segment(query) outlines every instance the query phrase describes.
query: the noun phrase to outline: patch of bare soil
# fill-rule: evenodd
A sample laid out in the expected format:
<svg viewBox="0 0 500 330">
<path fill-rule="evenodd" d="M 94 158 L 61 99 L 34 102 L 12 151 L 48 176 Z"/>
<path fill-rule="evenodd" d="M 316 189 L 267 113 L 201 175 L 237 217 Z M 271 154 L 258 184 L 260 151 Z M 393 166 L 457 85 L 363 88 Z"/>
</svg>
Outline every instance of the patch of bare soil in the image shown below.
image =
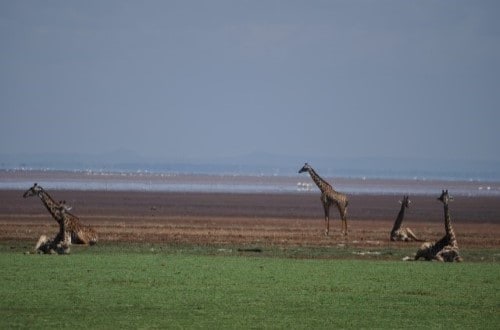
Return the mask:
<svg viewBox="0 0 500 330">
<path fill-rule="evenodd" d="M 121 192 L 54 191 L 52 195 L 56 200 L 63 199 L 73 206 L 72 212 L 79 217 L 83 224 L 91 225 L 98 231 L 100 242 L 144 242 L 173 244 L 252 246 L 295 246 L 324 247 L 345 244 L 351 246 L 405 248 L 412 246 L 418 247 L 421 243 L 390 242 L 389 234 L 399 209 L 398 196 L 377 196 L 367 195 L 351 196 L 348 214 L 349 236 L 343 237 L 340 233 L 341 223 L 338 218 L 338 212 L 332 207 L 329 236 L 324 235 L 323 211 L 318 196 L 313 194 L 237 194 Z M 500 199 L 484 197 L 456 197 L 454 203 L 450 206 L 454 228 L 461 248 L 500 248 Z M 0 241 L 23 241 L 35 244 L 41 234 L 52 236 L 57 233 L 58 227 L 38 198 L 22 199 L 22 191 L 0 191 Z M 430 197 L 418 196 L 412 199 L 412 207 L 407 211 L 403 226 L 408 226 L 422 239 L 433 241 L 444 236 L 443 213 L 442 204 Z"/>
</svg>

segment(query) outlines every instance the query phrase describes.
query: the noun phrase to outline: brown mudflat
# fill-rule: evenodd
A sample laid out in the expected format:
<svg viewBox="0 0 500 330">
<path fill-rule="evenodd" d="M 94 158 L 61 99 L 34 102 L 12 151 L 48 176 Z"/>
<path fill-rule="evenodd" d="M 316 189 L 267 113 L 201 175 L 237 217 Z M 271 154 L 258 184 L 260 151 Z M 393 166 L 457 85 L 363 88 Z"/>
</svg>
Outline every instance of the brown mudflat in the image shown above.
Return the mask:
<svg viewBox="0 0 500 330">
<path fill-rule="evenodd" d="M 395 243 L 389 241 L 389 233 L 400 207 L 397 196 L 377 195 L 357 195 L 349 196 L 348 222 L 349 234 L 345 240 L 340 234 L 341 223 L 335 208 L 331 209 L 330 234 L 327 238 L 323 234 L 324 228 L 323 213 L 318 193 L 267 194 L 136 192 L 80 191 L 49 191 L 54 199 L 67 201 L 73 208 L 72 212 L 79 217 L 82 223 L 92 225 L 99 233 L 99 242 L 149 242 L 161 244 L 225 245 L 302 246 L 321 247 L 345 243 L 355 246 L 400 247 L 417 246 L 421 243 Z M 461 248 L 500 248 L 500 197 L 464 197 L 458 196 L 450 206 L 454 228 Z M 20 190 L 0 190 L 0 242 L 22 241 L 35 243 L 41 234 L 56 235 L 58 227 L 37 197 L 24 199 Z M 416 196 L 412 198 L 411 208 L 407 210 L 403 225 L 411 228 L 421 238 L 432 241 L 440 238 L 444 233 L 442 204 L 430 196 Z"/>
</svg>

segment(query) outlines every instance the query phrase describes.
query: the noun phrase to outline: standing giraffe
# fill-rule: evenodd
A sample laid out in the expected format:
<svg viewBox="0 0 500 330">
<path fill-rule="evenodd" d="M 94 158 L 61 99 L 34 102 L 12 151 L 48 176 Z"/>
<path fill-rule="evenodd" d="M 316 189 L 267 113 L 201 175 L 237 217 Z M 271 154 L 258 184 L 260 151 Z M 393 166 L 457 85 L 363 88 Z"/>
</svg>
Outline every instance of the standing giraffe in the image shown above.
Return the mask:
<svg viewBox="0 0 500 330">
<path fill-rule="evenodd" d="M 396 219 L 393 227 L 390 234 L 390 241 L 404 241 L 406 242 L 414 240 L 415 241 L 420 241 L 412 231 L 409 227 L 401 228 L 401 225 L 404 218 L 405 209 L 410 207 L 411 202 L 408 196 L 403 196 L 403 200 L 399 201 L 401 208 Z"/>
<path fill-rule="evenodd" d="M 435 260 L 447 262 L 451 262 L 455 261 L 460 262 L 463 260 L 459 253 L 458 243 L 453 229 L 451 223 L 451 218 L 449 210 L 448 203 L 454 199 L 450 195 L 449 197 L 448 190 L 442 190 L 442 195 L 437 199 L 442 202 L 444 207 L 445 229 L 445 235 L 438 241 L 434 243 L 426 242 L 419 248 L 415 256 L 415 261 L 422 257 L 426 260 Z"/>
<path fill-rule="evenodd" d="M 68 212 L 69 208 L 64 201 L 60 202 L 56 202 L 42 187 L 36 183 L 22 195 L 26 198 L 34 196 L 38 196 L 42 202 L 54 219 L 59 225 L 59 231 L 55 238 L 51 240 L 44 235 L 41 236 L 35 247 L 35 250 L 39 250 L 44 253 L 51 253 L 60 251 L 56 247 L 65 242 L 65 232 L 69 230 L 70 243 L 77 244 L 88 244 L 92 245 L 97 243 L 97 234 L 93 228 L 81 225 L 78 218 L 72 214 Z"/>
<path fill-rule="evenodd" d="M 321 191 L 321 201 L 323 205 L 325 217 L 325 235 L 329 235 L 329 215 L 330 207 L 333 203 L 336 206 L 340 214 L 342 222 L 342 234 L 346 236 L 347 234 L 347 211 L 348 201 L 347 196 L 339 192 L 335 191 L 331 185 L 319 176 L 311 166 L 307 163 L 299 170 L 299 173 L 308 172 L 312 179 Z"/>
</svg>

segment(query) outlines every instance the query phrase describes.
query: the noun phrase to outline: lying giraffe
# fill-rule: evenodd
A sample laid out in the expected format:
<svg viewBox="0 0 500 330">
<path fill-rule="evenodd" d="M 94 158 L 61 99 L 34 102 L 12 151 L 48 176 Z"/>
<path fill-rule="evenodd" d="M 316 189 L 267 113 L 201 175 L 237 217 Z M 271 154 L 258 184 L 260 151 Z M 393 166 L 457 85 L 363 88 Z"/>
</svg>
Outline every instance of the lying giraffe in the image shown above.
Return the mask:
<svg viewBox="0 0 500 330">
<path fill-rule="evenodd" d="M 390 241 L 404 241 L 406 242 L 411 241 L 421 241 L 416 236 L 411 229 L 407 227 L 401 229 L 401 225 L 404 218 L 405 209 L 410 207 L 411 202 L 408 196 L 403 196 L 403 200 L 399 201 L 401 208 L 396 219 L 393 227 L 390 234 Z"/>
<path fill-rule="evenodd" d="M 71 242 L 71 234 L 67 232 L 66 221 L 59 221 L 59 233 L 52 240 L 45 235 L 40 236 L 35 246 L 35 251 L 39 251 L 45 254 L 69 254 Z M 64 204 L 58 207 L 56 213 L 57 211 L 62 219 L 65 215 L 64 212 L 66 211 Z"/>
<path fill-rule="evenodd" d="M 35 246 L 34 251 L 37 252 L 45 254 L 68 254 L 69 252 L 69 248 L 66 248 L 62 246 L 61 242 L 58 243 L 53 239 L 48 238 L 46 235 L 41 235 L 38 241 Z"/>
<path fill-rule="evenodd" d="M 67 205 L 65 201 L 61 201 L 58 210 L 59 216 L 61 220 L 60 226 L 60 230 L 58 234 L 60 240 L 66 242 L 70 244 L 77 244 L 92 245 L 96 244 L 98 239 L 96 231 L 91 227 L 82 225 L 77 217 L 68 211 L 72 208 Z"/>
<path fill-rule="evenodd" d="M 340 214 L 342 222 L 342 234 L 346 236 L 347 234 L 347 211 L 348 201 L 347 196 L 339 192 L 335 191 L 331 185 L 319 176 L 311 166 L 307 163 L 299 170 L 299 173 L 308 172 L 313 180 L 321 191 L 321 201 L 323 205 L 325 216 L 325 235 L 329 235 L 329 213 L 330 207 L 333 203 L 336 206 Z"/>
<path fill-rule="evenodd" d="M 442 195 L 437 199 L 442 202 L 444 207 L 445 227 L 446 235 L 435 243 L 426 242 L 419 248 L 415 256 L 415 261 L 422 257 L 426 260 L 435 260 L 447 262 L 451 262 L 455 261 L 460 262 L 463 260 L 459 253 L 458 243 L 453 229 L 451 223 L 451 218 L 448 206 L 448 203 L 454 199 L 448 194 L 448 190 L 442 190 Z"/>
<path fill-rule="evenodd" d="M 65 248 L 60 248 L 61 243 L 64 244 L 88 244 L 92 245 L 96 243 L 98 239 L 97 234 L 94 229 L 89 226 L 83 226 L 77 217 L 68 212 L 69 208 L 64 201 L 60 202 L 55 202 L 54 199 L 41 187 L 36 183 L 22 195 L 26 198 L 34 196 L 38 196 L 49 212 L 59 225 L 59 232 L 53 239 L 49 239 L 44 235 L 41 236 L 35 247 L 35 251 L 40 251 L 44 253 L 57 253 L 64 252 L 69 250 Z M 68 233 L 69 241 L 65 238 L 65 234 Z"/>
<path fill-rule="evenodd" d="M 52 239 L 51 239 L 45 235 L 41 235 L 34 249 L 35 252 L 41 252 L 45 254 L 69 254 L 70 251 L 68 237 L 71 237 L 68 235 L 61 235 L 61 233 L 66 233 L 64 221 L 59 221 L 59 233 Z M 59 206 L 55 207 L 55 213 L 57 218 L 62 218 L 64 210 L 69 210 L 69 207 L 65 203 L 65 201 L 59 201 Z"/>
</svg>

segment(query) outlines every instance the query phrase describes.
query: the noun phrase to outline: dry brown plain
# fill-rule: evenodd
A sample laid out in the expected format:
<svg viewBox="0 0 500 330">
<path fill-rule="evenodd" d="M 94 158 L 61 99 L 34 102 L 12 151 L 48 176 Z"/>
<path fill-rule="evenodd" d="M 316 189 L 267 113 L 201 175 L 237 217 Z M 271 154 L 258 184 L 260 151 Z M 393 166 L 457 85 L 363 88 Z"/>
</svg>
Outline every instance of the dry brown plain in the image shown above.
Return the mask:
<svg viewBox="0 0 500 330">
<path fill-rule="evenodd" d="M 399 209 L 398 196 L 376 195 L 354 195 L 350 197 L 348 218 L 349 236 L 344 239 L 340 234 L 341 225 L 336 210 L 332 208 L 330 225 L 331 233 L 327 238 L 323 234 L 324 222 L 318 193 L 269 194 L 193 193 L 78 191 L 50 191 L 55 200 L 63 199 L 73 206 L 72 212 L 78 216 L 83 223 L 94 226 L 99 233 L 101 243 L 125 242 L 146 242 L 169 245 L 177 244 L 254 247 L 283 247 L 292 246 L 325 247 L 343 245 L 364 248 L 400 248 L 417 247 L 420 243 L 395 243 L 389 241 L 389 232 Z M 500 249 L 500 197 L 468 197 L 456 196 L 451 208 L 453 222 L 461 249 Z M 38 198 L 23 199 L 21 190 L 0 190 L 0 242 L 8 243 L 15 242 L 35 243 L 41 234 L 55 235 L 58 228 Z M 438 240 L 444 233 L 442 204 L 431 196 L 413 196 L 412 207 L 408 210 L 403 224 L 413 229 L 416 234 L 427 240 Z"/>
</svg>

